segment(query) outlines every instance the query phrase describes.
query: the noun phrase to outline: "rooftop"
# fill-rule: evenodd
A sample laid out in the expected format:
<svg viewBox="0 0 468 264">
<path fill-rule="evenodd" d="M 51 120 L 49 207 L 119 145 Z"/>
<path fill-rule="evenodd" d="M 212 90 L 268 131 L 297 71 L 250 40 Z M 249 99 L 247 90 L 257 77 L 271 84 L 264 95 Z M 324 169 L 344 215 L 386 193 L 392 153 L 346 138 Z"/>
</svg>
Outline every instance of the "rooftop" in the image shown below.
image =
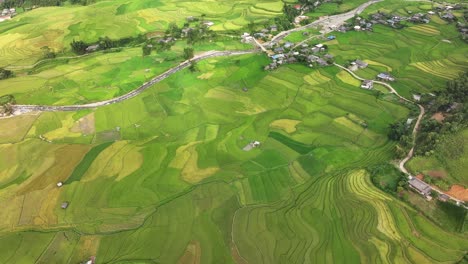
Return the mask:
<svg viewBox="0 0 468 264">
<path fill-rule="evenodd" d="M 432 189 L 431 186 L 424 182 L 420 180 L 415 177 L 413 177 L 413 178 L 409 180 L 409 185 L 413 188 L 420 192 L 420 193 L 425 195 L 429 195 Z"/>
</svg>

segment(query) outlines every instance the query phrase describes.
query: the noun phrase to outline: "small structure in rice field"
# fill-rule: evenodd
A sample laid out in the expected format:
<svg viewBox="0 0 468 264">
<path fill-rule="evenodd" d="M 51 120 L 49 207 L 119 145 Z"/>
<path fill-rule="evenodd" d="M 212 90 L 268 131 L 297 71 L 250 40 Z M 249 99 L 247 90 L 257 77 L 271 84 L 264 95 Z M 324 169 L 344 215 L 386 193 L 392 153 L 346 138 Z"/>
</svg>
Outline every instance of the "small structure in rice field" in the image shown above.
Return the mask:
<svg viewBox="0 0 468 264">
<path fill-rule="evenodd" d="M 245 151 L 249 151 L 260 146 L 262 144 L 258 141 L 254 141 L 252 142 L 251 142 L 244 147 L 243 150 Z"/>
<path fill-rule="evenodd" d="M 373 89 L 373 81 L 371 80 L 364 80 L 361 85 L 361 88 L 369 90 Z"/>
<path fill-rule="evenodd" d="M 395 78 L 393 77 L 388 73 L 380 73 L 377 75 L 377 79 L 384 81 L 395 81 Z"/>
<path fill-rule="evenodd" d="M 62 187 L 63 186 L 63 182 L 59 181 L 56 185 L 58 186 L 56 187 Z"/>
<path fill-rule="evenodd" d="M 62 209 L 66 209 L 69 205 L 69 202 L 65 201 L 66 202 L 62 202 L 61 207 Z"/>
</svg>

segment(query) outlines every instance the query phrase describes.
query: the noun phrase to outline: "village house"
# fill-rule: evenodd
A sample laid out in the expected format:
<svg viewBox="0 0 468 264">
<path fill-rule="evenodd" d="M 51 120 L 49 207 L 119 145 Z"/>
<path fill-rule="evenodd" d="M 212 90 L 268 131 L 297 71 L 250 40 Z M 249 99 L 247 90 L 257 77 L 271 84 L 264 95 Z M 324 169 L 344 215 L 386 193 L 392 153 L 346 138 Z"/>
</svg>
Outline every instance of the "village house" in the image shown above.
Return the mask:
<svg viewBox="0 0 468 264">
<path fill-rule="evenodd" d="M 362 83 L 360 87 L 364 89 L 370 90 L 373 89 L 373 81 L 371 80 L 365 80 L 363 81 L 362 82 Z"/>
<path fill-rule="evenodd" d="M 447 21 L 452 22 L 456 20 L 456 17 L 452 14 L 454 13 L 448 12 L 444 13 L 439 13 L 439 16 L 443 19 Z"/>
<path fill-rule="evenodd" d="M 327 66 L 328 64 L 328 62 L 321 58 L 319 58 L 318 60 L 317 58 L 317 63 L 321 66 Z"/>
<path fill-rule="evenodd" d="M 309 18 L 310 17 L 303 15 L 299 15 L 301 16 L 297 16 L 294 21 L 296 23 L 294 24 L 299 24 L 300 22 Z"/>
<path fill-rule="evenodd" d="M 95 44 L 95 45 L 88 46 L 85 50 L 87 52 L 92 52 L 96 51 L 99 47 L 99 44 Z"/>
<path fill-rule="evenodd" d="M 431 186 L 424 182 L 420 180 L 415 177 L 413 177 L 407 182 L 409 183 L 409 187 L 413 189 L 419 193 L 427 198 L 429 196 L 430 196 L 432 190 Z"/>
<path fill-rule="evenodd" d="M 448 195 L 444 194 L 439 194 L 438 197 L 439 200 L 443 202 L 447 202 L 448 201 L 450 197 Z"/>
<path fill-rule="evenodd" d="M 69 206 L 69 202 L 64 202 L 61 204 L 61 208 L 64 209 L 65 209 Z"/>
<path fill-rule="evenodd" d="M 409 127 L 412 123 L 414 120 L 414 118 L 408 118 L 406 122 L 406 127 Z"/>
<path fill-rule="evenodd" d="M 182 37 L 187 37 L 190 31 L 194 30 L 194 28 L 188 27 L 189 28 L 183 28 L 182 31 L 181 29 Z"/>
<path fill-rule="evenodd" d="M 393 77 L 388 73 L 380 73 L 377 75 L 377 79 L 385 81 L 395 81 L 395 78 Z"/>
<path fill-rule="evenodd" d="M 204 21 L 202 24 L 207 27 L 210 27 L 214 25 L 214 22 L 210 21 Z"/>
<path fill-rule="evenodd" d="M 334 58 L 334 56 L 330 54 L 328 54 L 328 53 L 323 56 L 326 60 L 327 59 L 330 60 Z"/>
<path fill-rule="evenodd" d="M 363 69 L 367 67 L 368 67 L 368 63 L 365 62 L 361 60 L 357 59 L 355 61 L 351 62 L 349 67 L 347 68 L 351 70 L 351 71 L 355 71 L 359 69 Z"/>
<path fill-rule="evenodd" d="M 412 96 L 415 101 L 420 101 L 421 99 L 421 95 L 417 94 L 413 94 Z"/>
<path fill-rule="evenodd" d="M 252 35 L 251 37 L 249 33 L 243 33 L 243 35 L 241 35 L 241 42 L 244 43 L 250 43 L 253 39 Z"/>
<path fill-rule="evenodd" d="M 284 48 L 289 49 L 293 47 L 294 45 L 295 44 L 291 42 L 287 42 L 284 44 Z"/>
</svg>

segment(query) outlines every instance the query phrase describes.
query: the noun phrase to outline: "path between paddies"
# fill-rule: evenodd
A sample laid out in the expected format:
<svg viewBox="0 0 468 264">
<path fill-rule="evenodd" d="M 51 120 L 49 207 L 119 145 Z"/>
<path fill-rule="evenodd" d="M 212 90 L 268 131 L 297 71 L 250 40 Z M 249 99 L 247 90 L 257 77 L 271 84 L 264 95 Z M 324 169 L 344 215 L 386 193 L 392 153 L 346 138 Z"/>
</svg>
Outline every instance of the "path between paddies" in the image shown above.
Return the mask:
<svg viewBox="0 0 468 264">
<path fill-rule="evenodd" d="M 406 157 L 399 162 L 398 166 L 399 170 L 405 174 L 410 179 L 415 176 L 410 174 L 406 168 L 405 169 L 405 164 L 413 157 L 415 145 L 415 141 L 420 125 L 422 119 L 425 113 L 425 108 L 421 105 L 402 96 L 389 84 L 384 82 L 378 81 L 373 82 L 382 85 L 388 89 L 390 93 L 394 94 L 399 98 L 406 102 L 417 105 L 420 110 L 417 120 L 412 132 L 413 138 L 413 146 L 408 153 Z M 357 79 L 362 81 L 366 79 L 357 76 L 354 72 L 343 66 L 336 63 L 334 65 L 348 72 L 352 76 Z M 444 194 L 454 201 L 460 203 L 466 210 L 468 207 L 464 206 L 462 201 L 443 192 L 437 189 L 433 188 L 432 189 L 440 194 Z"/>
</svg>

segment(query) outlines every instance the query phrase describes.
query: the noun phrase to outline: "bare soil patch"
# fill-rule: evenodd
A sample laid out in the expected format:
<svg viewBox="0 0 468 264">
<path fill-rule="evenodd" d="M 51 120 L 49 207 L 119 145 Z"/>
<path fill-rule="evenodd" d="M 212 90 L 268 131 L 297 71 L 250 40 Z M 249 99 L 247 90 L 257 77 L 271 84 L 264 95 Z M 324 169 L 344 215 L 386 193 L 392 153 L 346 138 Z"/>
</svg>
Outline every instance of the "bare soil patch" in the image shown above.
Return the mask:
<svg viewBox="0 0 468 264">
<path fill-rule="evenodd" d="M 445 193 L 456 198 L 460 200 L 467 201 L 468 201 L 468 189 L 467 189 L 460 185 L 452 185 L 449 191 L 448 191 Z"/>
<path fill-rule="evenodd" d="M 428 175 L 434 178 L 445 178 L 447 177 L 447 173 L 443 170 L 432 170 L 427 173 Z"/>
<path fill-rule="evenodd" d="M 442 123 L 444 121 L 445 117 L 441 112 L 438 112 L 434 114 L 431 118 L 439 122 L 440 123 Z"/>
</svg>

